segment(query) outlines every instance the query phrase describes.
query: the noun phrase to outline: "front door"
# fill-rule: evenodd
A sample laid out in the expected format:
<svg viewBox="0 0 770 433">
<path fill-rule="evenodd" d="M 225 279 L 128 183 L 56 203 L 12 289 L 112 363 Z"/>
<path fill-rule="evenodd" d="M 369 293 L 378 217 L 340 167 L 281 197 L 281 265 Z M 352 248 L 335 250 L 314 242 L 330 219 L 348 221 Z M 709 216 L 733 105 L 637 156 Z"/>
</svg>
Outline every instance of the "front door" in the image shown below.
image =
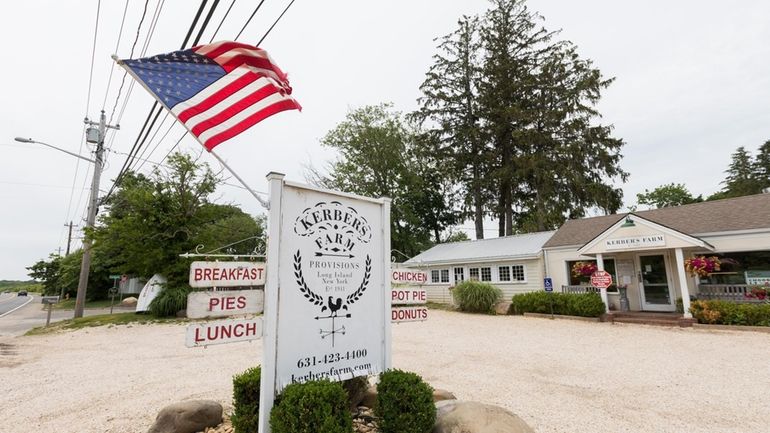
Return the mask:
<svg viewBox="0 0 770 433">
<path fill-rule="evenodd" d="M 642 310 L 653 311 L 675 311 L 676 307 L 674 301 L 672 288 L 669 282 L 668 264 L 666 256 L 662 254 L 654 255 L 639 255 L 639 278 L 642 306 Z"/>
</svg>

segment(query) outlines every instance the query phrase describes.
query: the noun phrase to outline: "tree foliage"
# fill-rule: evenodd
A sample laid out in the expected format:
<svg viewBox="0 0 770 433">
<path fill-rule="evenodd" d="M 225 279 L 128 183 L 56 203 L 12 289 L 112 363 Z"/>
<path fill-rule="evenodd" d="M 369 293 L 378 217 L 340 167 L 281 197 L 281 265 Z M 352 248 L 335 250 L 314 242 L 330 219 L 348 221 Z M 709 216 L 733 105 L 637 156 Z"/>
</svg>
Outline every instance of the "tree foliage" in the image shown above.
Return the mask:
<svg viewBox="0 0 770 433">
<path fill-rule="evenodd" d="M 204 245 L 204 251 L 227 246 L 226 253 L 246 254 L 254 250 L 264 250 L 264 219 L 251 217 L 235 206 L 212 203 L 209 198 L 221 180 L 206 164 L 201 164 L 188 155 L 176 153 L 170 156 L 166 167 L 158 167 L 148 176 L 132 172 L 127 173 L 116 192 L 105 202 L 108 212 L 103 212 L 95 229 L 86 233 L 94 240 L 88 295 L 90 299 L 105 297 L 113 282 L 108 278 L 110 274 L 126 274 L 147 279 L 157 272 L 168 278 L 168 286 L 183 291 L 188 289 L 189 259 L 180 258 L 179 254 L 194 251 L 198 245 Z M 29 267 L 31 277 L 43 281 L 47 293 L 58 293 L 62 288 L 73 295 L 77 289 L 82 255 L 82 249 L 64 257 L 52 256 L 47 260 L 42 260 Z"/>
<path fill-rule="evenodd" d="M 672 183 L 660 186 L 650 191 L 646 189 L 644 193 L 637 193 L 637 200 L 638 204 L 651 206 L 655 208 L 659 208 L 684 205 L 703 201 L 702 195 L 694 198 L 684 184 L 679 184 Z"/>
<path fill-rule="evenodd" d="M 432 151 L 433 145 L 430 137 L 421 134 L 404 120 L 402 114 L 391 110 L 389 103 L 375 106 L 367 106 L 354 110 L 322 139 L 322 144 L 336 150 L 339 155 L 338 159 L 330 164 L 328 175 L 314 174 L 312 181 L 325 187 L 372 197 L 391 197 L 391 247 L 412 256 L 431 244 L 431 238 L 438 242 L 444 229 L 455 222 L 456 214 L 453 210 L 451 185 L 446 182 L 440 158 Z"/>
<path fill-rule="evenodd" d="M 565 219 L 583 216 L 590 207 L 613 213 L 622 206 L 622 191 L 611 184 L 615 180 L 625 181 L 627 174 L 619 166 L 623 141 L 612 136 L 612 127 L 598 123 L 600 114 L 596 108 L 602 92 L 613 81 L 603 77 L 590 60 L 581 58 L 572 42 L 557 40 L 558 32 L 549 31 L 540 24 L 542 17 L 528 9 L 522 0 L 493 0 L 491 9 L 480 17 L 462 17 L 456 31 L 442 38 L 432 65 L 421 88 L 420 110 L 415 115 L 439 142 L 442 153 L 451 159 L 466 208 L 464 215 L 474 217 L 477 238 L 483 238 L 481 222 L 484 214 L 498 217 L 500 236 L 522 231 L 546 230 L 558 227 Z"/>
<path fill-rule="evenodd" d="M 770 141 L 766 141 L 759 149 L 755 158 L 752 158 L 751 153 L 743 146 L 738 147 L 735 152 L 731 155 L 731 161 L 726 171 L 726 175 L 725 179 L 722 183 L 724 186 L 722 190 L 708 197 L 708 200 L 712 200 L 737 197 L 761 193 L 764 188 L 770 187 Z"/>
</svg>

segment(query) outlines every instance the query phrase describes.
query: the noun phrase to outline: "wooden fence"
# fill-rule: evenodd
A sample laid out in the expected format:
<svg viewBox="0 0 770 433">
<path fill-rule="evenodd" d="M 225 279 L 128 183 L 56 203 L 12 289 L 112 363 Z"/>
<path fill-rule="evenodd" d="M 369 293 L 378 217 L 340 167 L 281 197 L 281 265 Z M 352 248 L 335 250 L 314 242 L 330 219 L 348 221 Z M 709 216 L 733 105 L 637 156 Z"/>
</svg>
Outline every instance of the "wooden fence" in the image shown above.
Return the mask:
<svg viewBox="0 0 770 433">
<path fill-rule="evenodd" d="M 766 301 L 747 297 L 747 294 L 751 292 L 751 286 L 746 284 L 702 284 L 698 286 L 698 291 L 697 298 L 704 300 L 722 300 L 740 303 L 762 303 Z"/>
</svg>

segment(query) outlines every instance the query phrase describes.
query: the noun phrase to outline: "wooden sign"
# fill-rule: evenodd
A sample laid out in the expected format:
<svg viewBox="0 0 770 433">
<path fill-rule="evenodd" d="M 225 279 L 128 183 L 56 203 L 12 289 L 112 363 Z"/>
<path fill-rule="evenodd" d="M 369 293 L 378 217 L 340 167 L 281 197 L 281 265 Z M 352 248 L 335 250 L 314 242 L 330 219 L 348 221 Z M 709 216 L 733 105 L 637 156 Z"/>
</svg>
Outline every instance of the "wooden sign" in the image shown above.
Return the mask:
<svg viewBox="0 0 770 433">
<path fill-rule="evenodd" d="M 391 323 L 397 323 L 423 321 L 428 320 L 428 311 L 427 307 L 421 306 L 415 306 L 411 307 L 394 307 L 391 311 Z"/>
<path fill-rule="evenodd" d="M 222 344 L 260 339 L 263 334 L 263 326 L 261 317 L 252 319 L 237 319 L 190 325 L 187 327 L 186 338 L 186 347 L 196 347 L 219 344 Z"/>
<path fill-rule="evenodd" d="M 190 264 L 189 285 L 194 288 L 221 287 L 236 287 L 264 285 L 266 276 L 265 271 L 265 264 L 257 262 L 219 262 L 195 261 Z"/>
<path fill-rule="evenodd" d="M 262 312 L 264 308 L 264 290 L 239 290 L 237 291 L 215 291 L 193 292 L 187 295 L 187 318 L 223 317 L 248 314 L 258 314 Z"/>
<path fill-rule="evenodd" d="M 425 305 L 428 301 L 428 297 L 424 289 L 417 287 L 394 287 L 390 289 L 390 301 L 392 305 Z"/>
</svg>

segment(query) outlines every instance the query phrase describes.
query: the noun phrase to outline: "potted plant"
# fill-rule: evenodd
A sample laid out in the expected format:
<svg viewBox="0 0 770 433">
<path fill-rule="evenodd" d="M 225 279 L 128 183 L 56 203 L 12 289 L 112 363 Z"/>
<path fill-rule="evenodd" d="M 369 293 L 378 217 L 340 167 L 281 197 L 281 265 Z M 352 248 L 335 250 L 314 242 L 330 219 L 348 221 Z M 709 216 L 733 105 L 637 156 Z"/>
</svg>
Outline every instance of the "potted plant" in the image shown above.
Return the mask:
<svg viewBox="0 0 770 433">
<path fill-rule="evenodd" d="M 705 277 L 712 273 L 720 270 L 721 261 L 718 257 L 714 256 L 709 257 L 701 256 L 685 259 L 685 270 L 691 275 L 689 276 Z"/>
<path fill-rule="evenodd" d="M 579 261 L 574 263 L 571 269 L 571 272 L 573 276 L 579 279 L 581 284 L 587 283 L 591 275 L 598 270 L 598 268 L 595 262 Z"/>
</svg>

